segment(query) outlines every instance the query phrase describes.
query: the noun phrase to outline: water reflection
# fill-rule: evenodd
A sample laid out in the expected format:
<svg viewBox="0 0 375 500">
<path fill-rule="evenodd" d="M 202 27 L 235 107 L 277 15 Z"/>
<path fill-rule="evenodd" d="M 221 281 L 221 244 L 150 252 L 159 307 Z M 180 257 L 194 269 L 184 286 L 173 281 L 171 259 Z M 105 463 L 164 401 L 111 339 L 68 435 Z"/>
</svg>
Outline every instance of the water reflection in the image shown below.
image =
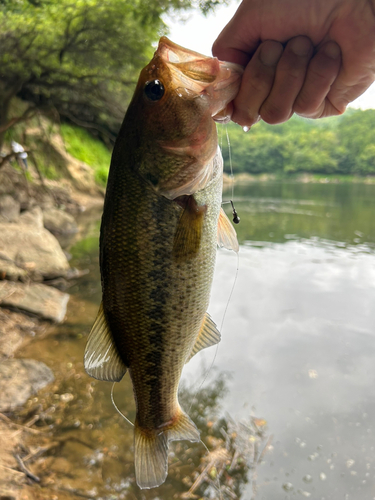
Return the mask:
<svg viewBox="0 0 375 500">
<path fill-rule="evenodd" d="M 266 417 L 275 439 L 272 455 L 257 474 L 261 486 L 258 499 L 267 499 L 290 498 L 297 493 L 319 499 L 355 498 L 363 500 L 373 498 L 375 465 L 374 454 L 375 367 L 373 362 L 375 354 L 375 255 L 367 248 L 367 254 L 314 241 L 292 241 L 260 247 L 249 246 L 241 248 L 240 271 L 225 323 L 222 340 L 215 362 L 220 367 L 235 367 L 224 404 L 237 419 L 247 415 L 250 409 Z M 211 314 L 216 319 L 221 312 L 218 302 L 223 299 L 223 283 L 233 280 L 233 263 L 230 255 L 220 252 L 218 270 L 212 298 Z M 303 479 L 307 474 L 313 479 L 307 486 Z M 193 365 L 186 368 L 194 371 Z"/>
<path fill-rule="evenodd" d="M 181 401 L 201 431 L 202 443 L 177 442 L 172 445 L 169 460 L 169 473 L 166 482 L 158 489 L 140 491 L 135 482 L 133 459 L 133 431 L 108 403 L 108 384 L 97 382 L 89 382 L 87 377 L 74 367 L 76 363 L 68 363 L 69 372 L 61 374 L 52 394 L 45 391 L 40 397 L 30 401 L 23 418 L 28 421 L 38 415 L 37 428 L 41 433 L 29 441 L 27 451 L 37 458 L 32 460 L 33 468 L 42 480 L 43 494 L 52 495 L 58 493 L 58 498 L 65 498 L 65 494 L 71 498 L 120 499 L 140 499 L 199 498 L 203 500 L 214 498 L 225 500 L 240 497 L 245 484 L 250 478 L 252 491 L 256 492 L 256 473 L 271 444 L 265 420 L 253 417 L 240 422 L 219 414 L 220 401 L 227 390 L 225 373 L 217 373 L 208 387 L 198 393 L 186 386 L 181 389 Z M 116 388 L 116 398 L 130 418 L 134 418 L 131 384 L 125 381 Z M 50 435 L 49 439 L 44 434 L 48 428 Z"/>
<path fill-rule="evenodd" d="M 54 443 L 35 463 L 48 498 L 137 499 L 218 498 L 216 479 L 219 475 L 223 498 L 274 500 L 297 498 L 367 500 L 375 498 L 375 365 L 375 251 L 375 186 L 284 184 L 254 185 L 236 189 L 236 207 L 242 220 L 238 228 L 241 247 L 238 278 L 222 327 L 222 338 L 214 362 L 215 367 L 189 412 L 197 423 L 211 454 L 207 455 L 203 445 L 184 442 L 173 444 L 168 481 L 158 490 L 140 491 L 134 484 L 133 432 L 112 407 L 109 394 L 110 384 L 91 380 L 84 372 L 82 358 L 86 337 L 95 316 L 100 298 L 97 247 L 98 222 L 85 239 L 72 248 L 73 266 L 90 269 L 90 274 L 81 278 L 69 291 L 73 294 L 67 324 L 50 331 L 48 337 L 28 347 L 23 356 L 43 359 L 57 374 L 56 384 L 29 403 L 24 419 L 39 415 L 38 428 L 51 433 L 48 444 Z M 218 252 L 218 262 L 209 311 L 217 323 L 221 323 L 236 272 L 237 258 L 232 252 Z M 184 370 L 182 400 L 187 411 L 202 380 L 202 366 L 210 367 L 216 349 L 208 349 L 193 358 Z M 134 421 L 134 405 L 131 385 L 127 377 L 115 390 L 116 401 L 130 419 Z M 43 445 L 43 433 L 34 442 L 35 449 Z"/>
<path fill-rule="evenodd" d="M 316 237 L 323 239 L 354 244 L 367 242 L 373 249 L 375 240 L 375 220 L 373 215 L 375 208 L 375 189 L 373 185 L 359 184 L 297 184 L 281 183 L 257 183 L 235 187 L 236 208 L 241 217 L 241 224 L 236 228 L 240 241 L 284 242 L 288 239 L 285 235 L 296 235 L 300 238 L 307 238 Z"/>
</svg>

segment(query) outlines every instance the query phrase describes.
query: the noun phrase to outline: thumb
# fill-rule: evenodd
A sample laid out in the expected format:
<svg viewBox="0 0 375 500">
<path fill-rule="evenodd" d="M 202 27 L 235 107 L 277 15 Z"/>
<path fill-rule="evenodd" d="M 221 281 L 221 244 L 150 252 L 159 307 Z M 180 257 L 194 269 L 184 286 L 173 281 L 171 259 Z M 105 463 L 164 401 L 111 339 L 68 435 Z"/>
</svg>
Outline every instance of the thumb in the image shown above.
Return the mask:
<svg viewBox="0 0 375 500">
<path fill-rule="evenodd" d="M 253 11 L 254 16 L 249 16 L 248 13 L 242 12 L 241 8 L 243 4 L 241 4 L 233 17 L 221 32 L 215 41 L 212 47 L 212 54 L 222 60 L 235 63 L 246 66 L 259 45 L 261 41 L 261 35 L 259 29 L 257 29 L 260 25 L 256 11 Z"/>
</svg>

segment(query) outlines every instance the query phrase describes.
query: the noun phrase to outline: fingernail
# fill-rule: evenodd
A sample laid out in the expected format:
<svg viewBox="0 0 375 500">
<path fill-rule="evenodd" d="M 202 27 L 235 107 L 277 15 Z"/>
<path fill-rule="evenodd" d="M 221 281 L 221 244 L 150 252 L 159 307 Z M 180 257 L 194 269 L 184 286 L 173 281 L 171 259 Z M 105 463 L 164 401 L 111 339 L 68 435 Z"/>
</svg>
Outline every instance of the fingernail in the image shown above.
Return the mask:
<svg viewBox="0 0 375 500">
<path fill-rule="evenodd" d="M 341 51 L 339 46 L 334 42 L 332 42 L 326 44 L 323 49 L 325 54 L 332 59 L 338 59 L 340 56 Z"/>
<path fill-rule="evenodd" d="M 305 37 L 298 37 L 296 38 L 290 42 L 290 49 L 298 56 L 304 56 L 308 55 L 311 49 L 312 45 L 309 39 Z"/>
<path fill-rule="evenodd" d="M 260 51 L 259 57 L 262 63 L 267 66 L 272 66 L 276 64 L 280 58 L 283 51 L 282 45 L 276 42 L 269 41 L 271 42 L 265 42 Z"/>
</svg>

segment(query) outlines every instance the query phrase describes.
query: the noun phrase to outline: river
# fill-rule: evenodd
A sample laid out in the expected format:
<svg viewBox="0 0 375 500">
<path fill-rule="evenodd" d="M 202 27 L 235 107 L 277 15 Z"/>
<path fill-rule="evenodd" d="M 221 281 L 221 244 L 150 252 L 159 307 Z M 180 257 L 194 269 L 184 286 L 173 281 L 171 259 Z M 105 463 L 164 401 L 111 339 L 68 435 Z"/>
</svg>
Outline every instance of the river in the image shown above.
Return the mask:
<svg viewBox="0 0 375 500">
<path fill-rule="evenodd" d="M 242 222 L 236 227 L 240 244 L 239 258 L 231 251 L 219 250 L 209 312 L 222 330 L 222 340 L 218 348 L 205 349 L 184 367 L 182 398 L 201 431 L 205 442 L 210 449 L 230 448 L 232 463 L 215 468 L 219 472 L 222 499 L 269 500 L 308 498 L 316 500 L 370 500 L 375 498 L 375 185 L 357 184 L 303 184 L 280 182 L 235 186 L 235 205 Z M 56 372 L 56 383 L 28 403 L 28 415 L 42 408 L 41 426 L 48 425 L 51 436 L 60 443 L 44 456 L 46 474 L 41 491 L 59 498 L 128 499 L 219 498 L 217 475 L 212 467 L 206 475 L 199 475 L 206 465 L 204 447 L 200 444 L 179 443 L 172 447 L 169 477 L 159 489 L 140 491 L 134 483 L 132 428 L 113 408 L 110 398 L 111 384 L 92 380 L 84 373 L 82 359 L 86 338 L 100 302 L 100 285 L 97 256 L 99 217 L 98 213 L 85 223 L 85 237 L 72 246 L 72 266 L 91 270 L 68 291 L 72 294 L 66 323 L 52 328 L 44 338 L 37 339 L 26 348 L 22 356 L 44 360 Z M 114 390 L 115 401 L 130 420 L 134 420 L 134 402 L 129 380 L 127 376 Z"/>
</svg>

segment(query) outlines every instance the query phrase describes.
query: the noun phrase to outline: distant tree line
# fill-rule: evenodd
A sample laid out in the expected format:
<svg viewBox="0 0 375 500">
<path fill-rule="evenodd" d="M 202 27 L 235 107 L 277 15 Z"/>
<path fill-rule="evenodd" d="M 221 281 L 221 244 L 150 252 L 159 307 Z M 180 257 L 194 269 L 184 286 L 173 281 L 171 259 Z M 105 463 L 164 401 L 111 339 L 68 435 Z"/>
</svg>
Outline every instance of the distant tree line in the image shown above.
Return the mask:
<svg viewBox="0 0 375 500">
<path fill-rule="evenodd" d="M 254 174 L 265 173 L 288 174 L 302 172 L 321 174 L 375 175 L 375 110 L 360 110 L 349 109 L 342 116 L 315 121 L 294 117 L 286 123 L 275 126 L 261 122 L 253 126 L 249 132 L 245 133 L 238 125 L 232 124 L 227 125 L 230 142 L 231 159 L 234 173 L 247 173 Z M 229 151 L 225 132 L 219 132 L 225 165 L 225 170 L 229 172 Z"/>
</svg>

